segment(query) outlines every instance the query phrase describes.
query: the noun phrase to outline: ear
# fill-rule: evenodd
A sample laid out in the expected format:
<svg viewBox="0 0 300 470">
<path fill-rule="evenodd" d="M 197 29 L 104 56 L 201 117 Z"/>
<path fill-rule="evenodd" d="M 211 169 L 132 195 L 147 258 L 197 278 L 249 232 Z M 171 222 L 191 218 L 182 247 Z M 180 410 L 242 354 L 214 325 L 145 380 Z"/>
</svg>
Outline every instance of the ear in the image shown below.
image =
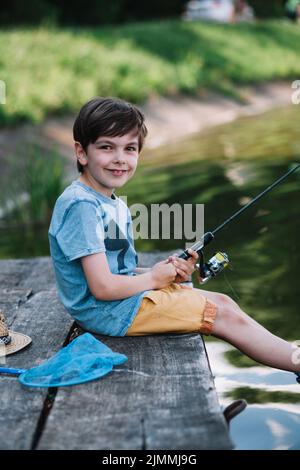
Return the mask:
<svg viewBox="0 0 300 470">
<path fill-rule="evenodd" d="M 75 141 L 74 144 L 75 154 L 77 159 L 82 166 L 86 166 L 88 162 L 87 156 L 85 151 L 80 143 L 80 142 Z"/>
</svg>

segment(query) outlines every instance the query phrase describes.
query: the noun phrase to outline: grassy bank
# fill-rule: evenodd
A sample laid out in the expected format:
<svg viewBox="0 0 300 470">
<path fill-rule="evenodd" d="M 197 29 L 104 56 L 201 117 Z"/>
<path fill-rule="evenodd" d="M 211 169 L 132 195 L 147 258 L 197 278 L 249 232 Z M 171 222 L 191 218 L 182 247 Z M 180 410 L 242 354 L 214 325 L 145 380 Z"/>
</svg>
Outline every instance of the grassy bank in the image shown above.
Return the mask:
<svg viewBox="0 0 300 470">
<path fill-rule="evenodd" d="M 60 29 L 50 28 L 2 30 L 0 34 L 0 79 L 6 83 L 7 103 L 0 106 L 0 124 L 8 125 L 23 121 L 39 122 L 48 114 L 75 111 L 87 99 L 95 95 L 113 95 L 140 102 L 154 94 L 196 93 L 205 88 L 211 88 L 234 94 L 236 85 L 274 79 L 294 79 L 300 76 L 299 46 L 300 40 L 300 27 L 284 21 L 269 21 L 256 24 L 222 25 L 170 21 L 160 22 L 137 23 L 118 27 L 110 27 L 94 29 Z"/>
</svg>

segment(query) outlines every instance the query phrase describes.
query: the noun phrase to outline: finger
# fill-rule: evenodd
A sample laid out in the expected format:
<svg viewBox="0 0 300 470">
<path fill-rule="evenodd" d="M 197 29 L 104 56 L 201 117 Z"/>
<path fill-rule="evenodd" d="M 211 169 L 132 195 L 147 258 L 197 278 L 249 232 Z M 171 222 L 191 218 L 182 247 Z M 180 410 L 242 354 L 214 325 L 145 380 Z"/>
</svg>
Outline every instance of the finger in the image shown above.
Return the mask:
<svg viewBox="0 0 300 470">
<path fill-rule="evenodd" d="M 191 254 L 191 256 L 194 260 L 198 260 L 199 258 L 199 254 L 195 251 L 191 249 L 188 249 L 189 254 Z"/>
<path fill-rule="evenodd" d="M 189 263 L 188 261 L 179 259 L 181 260 L 175 260 L 173 263 L 176 268 L 178 268 L 177 267 L 185 272 L 186 272 L 187 275 L 191 274 L 194 270 L 194 261 L 193 263 Z"/>
<path fill-rule="evenodd" d="M 199 259 L 199 255 L 196 251 L 189 249 L 188 251 L 191 256 L 189 256 L 191 257 L 187 260 L 190 261 L 194 262 Z"/>
<path fill-rule="evenodd" d="M 184 278 L 185 280 L 189 280 L 191 275 L 191 272 L 190 271 L 186 271 L 179 268 L 176 268 L 176 270 L 179 276 L 185 277 Z"/>
<path fill-rule="evenodd" d="M 195 270 L 194 266 L 193 268 L 192 266 L 190 269 L 186 271 L 187 275 L 190 276 L 192 275 Z"/>
<path fill-rule="evenodd" d="M 186 274 L 186 272 L 178 268 L 176 268 L 177 274 L 179 274 L 183 279 L 187 280 L 189 276 Z"/>
<path fill-rule="evenodd" d="M 174 263 L 175 269 L 176 269 L 178 273 L 180 269 L 180 272 L 182 272 L 186 275 L 188 275 L 189 271 L 188 266 L 177 263 Z"/>
<path fill-rule="evenodd" d="M 195 268 L 195 267 L 197 263 L 197 260 L 193 258 L 189 258 L 189 260 L 187 261 L 189 268 L 193 269 L 194 272 Z"/>
<path fill-rule="evenodd" d="M 193 287 L 185 285 L 181 285 L 179 286 L 183 289 L 193 289 Z"/>
</svg>

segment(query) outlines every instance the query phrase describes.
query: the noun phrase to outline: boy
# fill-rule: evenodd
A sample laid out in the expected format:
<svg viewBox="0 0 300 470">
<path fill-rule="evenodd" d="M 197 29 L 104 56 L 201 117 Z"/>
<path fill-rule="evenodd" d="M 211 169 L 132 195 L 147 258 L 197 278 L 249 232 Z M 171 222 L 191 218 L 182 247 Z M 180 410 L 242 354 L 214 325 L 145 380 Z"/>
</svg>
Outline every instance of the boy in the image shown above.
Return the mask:
<svg viewBox="0 0 300 470">
<path fill-rule="evenodd" d="M 131 216 L 126 204 L 114 194 L 115 189 L 122 187 L 134 174 L 147 132 L 142 113 L 133 105 L 119 99 L 96 97 L 84 105 L 76 118 L 73 129 L 77 162 L 80 177 L 65 189 L 56 202 L 49 230 L 49 240 L 60 299 L 69 312 L 84 329 L 101 334 L 115 336 L 129 336 L 162 333 L 177 333 L 198 332 L 224 339 L 257 361 L 273 367 L 298 373 L 300 368 L 295 359 L 295 346 L 272 334 L 241 310 L 239 306 L 227 295 L 187 287 L 180 284 L 188 279 L 194 270 L 198 255 L 190 250 L 191 256 L 187 261 L 172 256 L 148 269 L 137 268 L 137 256 L 134 248 Z"/>
</svg>

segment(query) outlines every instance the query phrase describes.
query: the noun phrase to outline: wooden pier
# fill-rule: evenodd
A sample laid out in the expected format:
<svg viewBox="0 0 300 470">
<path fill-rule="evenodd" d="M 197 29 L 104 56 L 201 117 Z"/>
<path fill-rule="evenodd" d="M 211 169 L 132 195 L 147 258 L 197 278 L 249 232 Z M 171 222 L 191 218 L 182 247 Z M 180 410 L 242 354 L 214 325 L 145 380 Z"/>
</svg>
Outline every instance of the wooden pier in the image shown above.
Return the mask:
<svg viewBox="0 0 300 470">
<path fill-rule="evenodd" d="M 0 374 L 0 449 L 73 449 L 113 450 L 118 449 L 142 450 L 229 449 L 233 448 L 227 425 L 220 407 L 203 340 L 201 334 L 188 334 L 180 335 L 171 334 L 139 337 L 119 337 L 97 336 L 114 351 L 125 354 L 129 359 L 123 364 L 115 367 L 111 373 L 97 380 L 75 386 L 53 389 L 28 388 L 21 385 L 16 377 Z M 9 328 L 30 335 L 33 343 L 25 350 L 0 359 L 0 364 L 8 367 L 29 368 L 37 365 L 49 358 L 71 339 L 79 330 L 57 298 L 55 283 L 50 257 L 0 261 L 0 307 L 5 313 Z M 152 265 L 162 258 L 162 254 L 141 254 L 139 258 L 142 266 Z"/>
</svg>

